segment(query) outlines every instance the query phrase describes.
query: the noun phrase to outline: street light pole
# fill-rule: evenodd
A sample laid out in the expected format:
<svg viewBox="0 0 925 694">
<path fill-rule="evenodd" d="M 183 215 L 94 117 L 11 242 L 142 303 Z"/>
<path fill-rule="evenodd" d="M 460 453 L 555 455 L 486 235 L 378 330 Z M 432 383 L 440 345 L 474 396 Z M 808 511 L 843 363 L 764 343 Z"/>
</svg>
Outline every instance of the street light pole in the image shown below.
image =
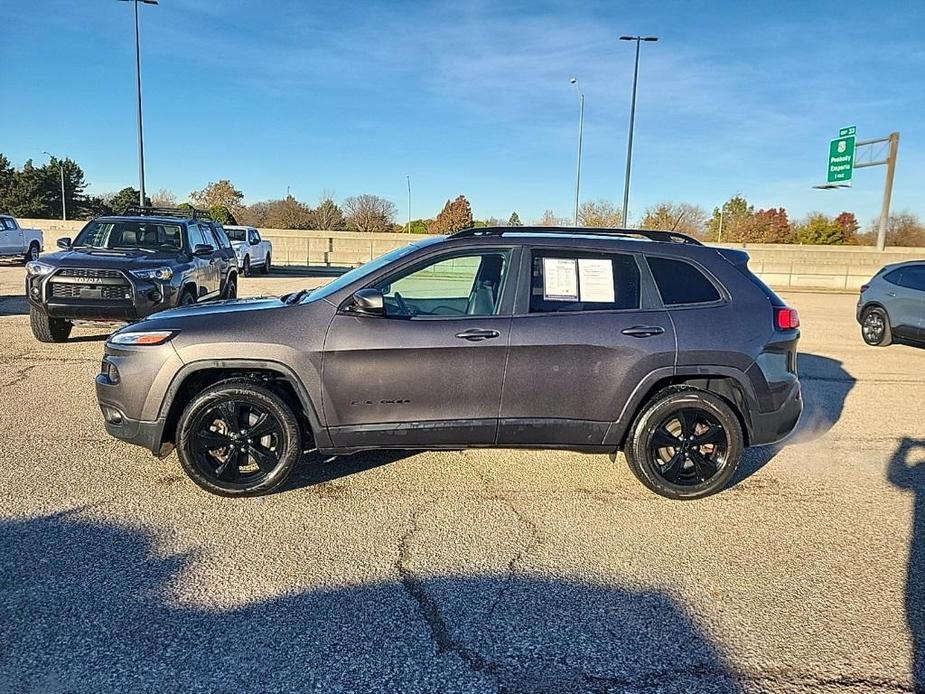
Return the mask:
<svg viewBox="0 0 925 694">
<path fill-rule="evenodd" d="M 634 127 L 638 74 L 640 50 L 640 43 L 643 41 L 651 42 L 658 41 L 658 38 L 653 36 L 621 36 L 618 40 L 625 41 L 636 41 L 635 62 L 632 91 L 627 153 L 626 164 L 622 218 L 622 227 L 627 227 L 629 195 Z"/>
<path fill-rule="evenodd" d="M 137 115 L 137 126 L 139 173 L 139 205 L 143 207 L 145 203 L 145 184 L 142 106 L 141 70 L 140 65 L 140 39 L 139 26 L 138 3 L 157 5 L 159 0 L 121 0 L 132 2 L 134 7 L 134 20 L 135 40 Z"/>
<path fill-rule="evenodd" d="M 412 211 L 412 192 L 410 179 L 410 175 L 406 175 L 408 192 L 408 233 L 412 232 L 411 231 Z"/>
<path fill-rule="evenodd" d="M 58 160 L 59 173 L 60 177 L 61 196 L 62 206 L 62 221 L 66 221 L 66 207 L 65 186 L 63 164 L 61 160 Z M 46 151 L 42 153 L 47 155 L 52 160 L 56 159 L 51 154 Z"/>
<path fill-rule="evenodd" d="M 578 227 L 579 217 L 580 183 L 582 151 L 583 129 L 584 96 L 577 78 L 573 77 L 570 81 L 575 86 L 579 99 L 579 117 L 578 140 L 577 170 L 576 175 L 575 205 L 574 214 L 574 226 Z"/>
</svg>

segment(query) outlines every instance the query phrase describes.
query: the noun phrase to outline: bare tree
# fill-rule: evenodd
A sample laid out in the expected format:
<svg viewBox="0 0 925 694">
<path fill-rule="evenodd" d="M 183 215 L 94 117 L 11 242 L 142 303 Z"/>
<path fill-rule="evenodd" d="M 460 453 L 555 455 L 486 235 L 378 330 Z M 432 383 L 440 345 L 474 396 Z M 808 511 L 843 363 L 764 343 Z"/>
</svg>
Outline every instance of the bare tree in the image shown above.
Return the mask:
<svg viewBox="0 0 925 694">
<path fill-rule="evenodd" d="M 603 200 L 586 201 L 580 205 L 578 214 L 579 224 L 585 227 L 594 227 L 598 228 L 613 227 L 618 227 L 622 226 L 622 210 L 609 201 Z"/>
<path fill-rule="evenodd" d="M 548 226 L 546 227 L 564 226 L 568 225 L 568 220 L 557 216 L 552 209 L 546 209 L 540 219 L 536 224 L 538 226 Z"/>
<path fill-rule="evenodd" d="M 343 209 L 346 214 L 346 219 L 349 226 L 361 232 L 382 232 L 391 231 L 397 212 L 395 204 L 389 200 L 372 194 L 364 194 L 357 196 L 349 197 L 343 201 Z"/>
<path fill-rule="evenodd" d="M 346 221 L 343 212 L 334 200 L 332 193 L 325 191 L 321 195 L 318 205 L 313 212 L 313 228 L 320 230 L 343 230 L 346 226 Z"/>
<path fill-rule="evenodd" d="M 172 191 L 162 188 L 154 194 L 151 200 L 153 206 L 160 207 L 175 207 L 177 203 L 176 195 Z"/>
<path fill-rule="evenodd" d="M 645 229 L 675 231 L 691 235 L 698 238 L 703 235 L 706 218 L 706 213 L 701 207 L 687 203 L 662 202 L 646 209 L 645 214 L 640 224 L 640 228 Z"/>
</svg>

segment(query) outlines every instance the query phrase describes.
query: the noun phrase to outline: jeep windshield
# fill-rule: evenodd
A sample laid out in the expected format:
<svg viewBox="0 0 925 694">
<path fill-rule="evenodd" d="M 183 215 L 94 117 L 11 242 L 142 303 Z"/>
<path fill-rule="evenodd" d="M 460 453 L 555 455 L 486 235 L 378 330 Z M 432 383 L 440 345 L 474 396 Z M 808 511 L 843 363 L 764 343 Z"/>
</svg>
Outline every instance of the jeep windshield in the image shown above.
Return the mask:
<svg viewBox="0 0 925 694">
<path fill-rule="evenodd" d="M 167 251 L 180 251 L 183 247 L 183 237 L 180 225 L 150 221 L 108 221 L 103 220 L 92 222 L 85 227 L 73 242 L 72 247 L 115 250 L 139 250 L 148 252 Z"/>
</svg>

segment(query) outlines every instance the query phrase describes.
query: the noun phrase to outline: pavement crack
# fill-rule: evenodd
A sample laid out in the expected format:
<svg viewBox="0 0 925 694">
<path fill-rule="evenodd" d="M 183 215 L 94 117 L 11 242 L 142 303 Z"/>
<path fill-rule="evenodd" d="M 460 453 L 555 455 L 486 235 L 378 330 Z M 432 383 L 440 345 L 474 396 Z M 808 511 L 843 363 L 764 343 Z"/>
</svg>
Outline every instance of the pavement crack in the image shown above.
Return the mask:
<svg viewBox="0 0 925 694">
<path fill-rule="evenodd" d="M 413 554 L 411 546 L 413 537 L 419 532 L 419 510 L 413 516 L 409 527 L 400 539 L 397 558 L 394 566 L 399 576 L 403 589 L 416 604 L 428 627 L 431 639 L 435 646 L 439 655 L 450 653 L 456 655 L 474 672 L 485 675 L 492 679 L 500 689 L 499 675 L 497 667 L 474 650 L 468 647 L 453 636 L 438 604 L 427 592 L 423 581 L 415 575 L 410 566 Z"/>
<path fill-rule="evenodd" d="M 0 390 L 4 390 L 20 383 L 27 378 L 32 371 L 37 368 L 37 364 L 23 367 L 13 373 L 12 378 L 0 384 Z"/>
</svg>

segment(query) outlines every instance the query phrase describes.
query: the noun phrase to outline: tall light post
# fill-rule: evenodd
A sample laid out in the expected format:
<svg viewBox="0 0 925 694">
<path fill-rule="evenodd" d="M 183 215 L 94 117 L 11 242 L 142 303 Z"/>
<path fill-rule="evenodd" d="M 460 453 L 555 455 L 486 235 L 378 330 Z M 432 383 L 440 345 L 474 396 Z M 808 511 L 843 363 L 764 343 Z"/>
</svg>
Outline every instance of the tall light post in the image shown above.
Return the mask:
<svg viewBox="0 0 925 694">
<path fill-rule="evenodd" d="M 574 217 L 574 226 L 578 227 L 579 215 L 580 183 L 583 133 L 583 122 L 584 96 L 577 78 L 572 77 L 569 82 L 574 85 L 579 98 L 579 113 L 578 146 L 576 181 Z"/>
<path fill-rule="evenodd" d="M 625 41 L 635 41 L 636 45 L 634 75 L 632 91 L 626 166 L 624 189 L 622 220 L 622 225 L 625 229 L 627 225 L 630 181 L 634 127 L 637 88 L 640 48 L 641 41 L 651 42 L 658 41 L 658 37 L 652 36 L 621 36 L 618 40 Z"/>
<path fill-rule="evenodd" d="M 134 3 L 134 17 L 136 65 L 137 124 L 139 171 L 139 205 L 143 207 L 145 203 L 144 145 L 143 144 L 142 99 L 140 58 L 140 43 L 138 9 L 139 2 L 151 5 L 157 5 L 159 0 L 120 0 Z"/>
<path fill-rule="evenodd" d="M 408 196 L 408 233 L 412 232 L 411 231 L 412 211 L 412 191 L 411 186 L 410 175 L 406 175 L 407 182 Z"/>
<path fill-rule="evenodd" d="M 63 163 L 61 160 L 57 160 L 60 177 L 61 196 L 62 206 L 62 221 L 66 221 L 66 206 L 65 187 Z M 44 150 L 43 154 L 47 155 L 53 163 L 56 159 L 48 152 Z"/>
</svg>

